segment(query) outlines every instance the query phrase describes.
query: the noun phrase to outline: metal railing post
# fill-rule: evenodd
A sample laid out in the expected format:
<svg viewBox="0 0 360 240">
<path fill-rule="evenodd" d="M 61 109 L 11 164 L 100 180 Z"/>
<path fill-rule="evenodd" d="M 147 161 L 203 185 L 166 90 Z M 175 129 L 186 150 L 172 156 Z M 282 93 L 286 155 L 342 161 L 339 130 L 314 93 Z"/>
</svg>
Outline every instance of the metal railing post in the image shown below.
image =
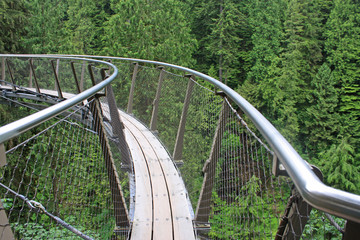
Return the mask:
<svg viewBox="0 0 360 240">
<path fill-rule="evenodd" d="M 75 68 L 74 63 L 72 60 L 71 63 L 70 62 L 72 70 L 75 82 L 78 93 L 81 93 L 81 89 L 78 81 Z"/>
<path fill-rule="evenodd" d="M 346 223 L 344 232 L 343 236 L 343 240 L 350 240 L 357 239 L 360 235 L 360 224 L 349 220 Z"/>
<path fill-rule="evenodd" d="M 58 63 L 57 61 L 57 65 L 55 68 L 54 62 L 52 59 L 51 63 L 53 70 L 55 78 L 55 87 L 58 93 L 58 97 L 61 99 L 63 99 L 63 97 L 60 85 L 58 78 Z"/>
<path fill-rule="evenodd" d="M 93 97 L 94 101 L 90 102 L 90 108 L 93 115 L 93 123 L 95 131 L 98 133 L 100 143 L 105 161 L 105 165 L 107 169 L 111 192 L 112 192 L 112 198 L 114 206 L 115 218 L 116 226 L 120 227 L 121 231 L 126 231 L 130 225 L 130 221 L 125 201 L 124 195 L 122 191 L 120 179 L 117 172 L 115 162 L 113 158 L 112 154 L 103 123 L 103 113 L 99 101 L 96 97 Z M 88 68 L 89 72 L 93 85 L 96 85 L 92 67 L 94 67 L 89 63 Z M 104 79 L 106 79 L 104 74 L 103 72 Z"/>
<path fill-rule="evenodd" d="M 80 91 L 81 93 L 84 89 L 84 81 L 85 71 L 86 65 L 86 61 L 83 61 L 81 72 L 80 81 Z"/>
<path fill-rule="evenodd" d="M 58 78 L 59 74 L 58 76 L 59 73 L 59 65 L 60 59 L 56 59 L 56 66 L 54 71 L 56 74 Z M 57 86 L 56 81 L 54 85 L 54 90 L 57 90 Z M 52 62 L 55 60 L 51 60 Z"/>
<path fill-rule="evenodd" d="M 191 98 L 192 92 L 194 85 L 194 77 L 191 75 L 186 75 L 189 79 L 186 93 L 183 108 L 181 117 L 178 130 L 175 144 L 174 148 L 173 157 L 174 161 L 180 161 L 182 160 L 183 142 L 184 138 L 186 121 L 187 117 L 187 114 Z"/>
<path fill-rule="evenodd" d="M 96 83 L 92 67 L 94 66 L 90 64 L 88 65 L 88 69 L 91 81 L 92 81 L 92 85 L 95 86 L 96 84 Z"/>
<path fill-rule="evenodd" d="M 279 224 L 278 231 L 275 237 L 275 240 L 290 239 L 299 240 L 301 237 L 306 224 L 309 219 L 310 213 L 313 207 L 306 202 L 301 196 L 295 186 L 291 191 L 291 195 L 289 199 L 282 218 Z M 323 180 L 323 176 L 321 171 L 317 167 L 313 166 L 312 167 L 313 172 L 318 176 L 320 180 Z"/>
<path fill-rule="evenodd" d="M 4 208 L 3 207 L 2 201 L 0 201 L 0 238 L 3 239 L 15 239 L 9 223 L 9 221 Z M 6 164 L 6 156 L 4 144 L 0 144 L 0 167 L 4 167 Z"/>
<path fill-rule="evenodd" d="M 158 67 L 158 68 L 160 71 L 159 79 L 158 84 L 156 95 L 153 104 L 153 108 L 152 115 L 150 123 L 150 128 L 152 131 L 156 131 L 157 129 L 157 119 L 158 113 L 159 103 L 161 92 L 162 83 L 164 78 L 165 70 L 164 72 L 164 67 Z"/>
<path fill-rule="evenodd" d="M 205 162 L 203 170 L 204 174 L 203 182 L 195 214 L 195 222 L 207 223 L 209 219 L 212 191 L 215 181 L 215 170 L 218 160 L 220 152 L 219 152 L 224 131 L 224 127 L 227 121 L 230 109 L 226 101 L 224 101 L 220 114 L 218 122 L 213 141 L 209 159 Z"/>
<path fill-rule="evenodd" d="M 94 129 L 98 134 L 99 139 L 101 146 L 108 174 L 109 182 L 114 206 L 115 218 L 116 226 L 122 228 L 123 230 L 128 228 L 130 226 L 130 222 L 127 208 L 125 203 L 125 199 L 122 191 L 120 179 L 117 172 L 116 167 L 107 138 L 105 130 L 103 123 L 100 105 L 99 101 L 95 98 L 90 104 L 90 108 L 93 115 Z"/>
<path fill-rule="evenodd" d="M 5 81 L 5 77 L 6 71 L 5 72 L 6 68 L 5 70 L 5 64 L 6 58 L 4 57 L 2 57 L 2 75 L 1 80 L 4 81 Z"/>
<path fill-rule="evenodd" d="M 31 68 L 34 79 L 35 84 L 37 93 L 40 93 L 40 89 L 39 85 L 37 81 L 36 75 L 34 69 L 33 62 L 32 64 L 32 59 L 29 59 L 29 63 Z"/>
<path fill-rule="evenodd" d="M 110 112 L 112 131 L 112 132 L 114 136 L 119 141 L 115 141 L 115 143 L 120 151 L 121 155 L 121 161 L 123 165 L 123 166 L 127 171 L 131 171 L 131 159 L 129 151 L 124 132 L 123 133 L 124 126 L 117 108 L 114 94 L 111 85 L 109 84 L 106 88 L 106 95 Z M 102 69 L 101 73 L 104 80 L 107 78 L 105 71 L 105 69 Z"/>
<path fill-rule="evenodd" d="M 32 69 L 30 65 L 29 66 L 29 86 L 28 84 L 29 88 L 32 88 L 32 75 L 33 77 L 32 73 Z M 29 60 L 33 63 L 32 61 L 34 60 L 32 59 Z"/>
<path fill-rule="evenodd" d="M 132 114 L 133 106 L 133 101 L 135 85 L 136 78 L 138 70 L 138 67 L 139 65 L 136 61 L 134 68 L 132 78 L 131 86 L 129 96 L 127 109 L 127 113 Z"/>
<path fill-rule="evenodd" d="M 16 90 L 15 83 L 15 81 L 11 70 L 10 65 L 7 59 L 6 58 L 6 63 L 9 73 L 13 86 L 12 87 L 13 90 Z"/>
</svg>

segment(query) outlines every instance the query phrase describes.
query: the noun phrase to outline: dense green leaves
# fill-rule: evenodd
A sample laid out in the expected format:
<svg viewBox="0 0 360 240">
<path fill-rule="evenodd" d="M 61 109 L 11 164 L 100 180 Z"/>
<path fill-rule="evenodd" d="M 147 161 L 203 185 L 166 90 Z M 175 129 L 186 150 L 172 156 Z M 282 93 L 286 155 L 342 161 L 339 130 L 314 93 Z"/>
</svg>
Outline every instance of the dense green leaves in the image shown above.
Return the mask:
<svg viewBox="0 0 360 240">
<path fill-rule="evenodd" d="M 333 72 L 336 84 L 340 92 L 339 101 L 339 111 L 342 116 L 344 126 L 342 130 L 342 135 L 352 138 L 356 137 L 356 144 L 358 144 L 360 139 L 360 133 L 358 123 L 360 116 L 360 53 L 360 17 L 359 19 L 360 8 L 359 4 L 352 1 L 334 1 L 334 7 L 330 15 L 326 25 L 326 35 L 325 48 L 329 56 L 327 59 Z"/>
<path fill-rule="evenodd" d="M 25 29 L 25 25 L 27 20 L 27 12 L 28 12 L 26 8 L 23 0 L 17 1 L 5 0 L 1 0 L 0 3 L 0 53 L 17 53 L 22 51 L 23 47 L 20 40 L 21 36 L 26 33 Z"/>
<path fill-rule="evenodd" d="M 22 36 L 24 46 L 25 46 L 28 52 L 37 54 L 56 53 L 60 51 L 64 37 L 65 32 L 64 29 L 64 22 L 66 18 L 67 1 L 59 1 L 47 0 L 43 1 L 39 0 L 30 0 L 26 3 L 30 13 L 30 15 L 27 20 L 28 22 L 26 26 L 28 33 L 26 36 Z"/>
<path fill-rule="evenodd" d="M 123 1 L 113 1 L 111 6 L 115 14 L 111 16 L 105 27 L 105 32 L 104 39 L 106 45 L 102 52 L 107 55 L 141 58 L 170 62 L 182 65 L 192 65 L 193 61 L 191 56 L 196 46 L 196 42 L 190 34 L 190 30 L 189 25 L 182 12 L 182 6 L 180 2 L 175 0 L 155 1 L 150 2 L 142 0 L 131 1 L 127 0 Z"/>
<path fill-rule="evenodd" d="M 359 166 L 355 166 L 355 151 L 353 147 L 348 143 L 346 139 L 342 139 L 340 145 L 332 145 L 329 150 L 325 151 L 320 154 L 321 162 L 324 172 L 329 173 L 325 177 L 326 182 L 337 188 L 353 192 L 358 194 L 360 185 L 358 181 L 358 177 L 360 173 Z"/>
</svg>

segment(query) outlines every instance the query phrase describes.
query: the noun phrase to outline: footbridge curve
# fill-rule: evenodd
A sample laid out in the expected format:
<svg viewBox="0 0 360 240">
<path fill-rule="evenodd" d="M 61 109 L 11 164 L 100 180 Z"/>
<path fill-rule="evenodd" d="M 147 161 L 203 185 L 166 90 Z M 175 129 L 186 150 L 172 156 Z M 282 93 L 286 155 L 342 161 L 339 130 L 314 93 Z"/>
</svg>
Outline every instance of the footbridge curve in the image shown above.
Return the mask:
<svg viewBox="0 0 360 240">
<path fill-rule="evenodd" d="M 350 239 L 360 221 L 360 197 L 324 185 L 318 168 L 307 163 L 266 119 L 242 97 L 222 83 L 206 75 L 187 68 L 160 62 L 136 59 L 96 56 L 20 55 L 3 55 L 1 57 L 1 84 L 0 171 L 1 208 L 0 213 L 0 239 L 68 238 L 101 239 L 288 239 L 312 238 L 320 235 L 318 219 L 326 217 L 328 225 L 334 228 L 338 235 Z M 334 218 L 348 221 L 341 226 Z"/>
</svg>

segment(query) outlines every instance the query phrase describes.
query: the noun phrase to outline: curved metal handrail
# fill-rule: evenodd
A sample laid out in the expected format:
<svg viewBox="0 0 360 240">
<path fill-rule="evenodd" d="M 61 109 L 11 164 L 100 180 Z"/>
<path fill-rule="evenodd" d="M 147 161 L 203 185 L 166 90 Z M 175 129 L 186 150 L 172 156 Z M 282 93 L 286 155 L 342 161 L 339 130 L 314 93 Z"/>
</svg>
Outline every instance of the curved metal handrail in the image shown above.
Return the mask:
<svg viewBox="0 0 360 240">
<path fill-rule="evenodd" d="M 0 57 L 10 57 L 45 58 L 57 58 L 69 60 L 79 60 L 97 63 L 105 64 L 112 68 L 113 68 L 114 72 L 108 78 L 92 87 L 80 93 L 69 99 L 63 101 L 38 112 L 6 125 L 1 127 L 0 128 L 0 144 L 28 130 L 61 113 L 65 111 L 71 107 L 85 100 L 94 95 L 105 87 L 109 84 L 114 80 L 118 73 L 118 69 L 111 63 L 99 60 L 82 58 L 77 57 L 73 57 L 42 55 L 6 54 L 0 54 Z"/>
<path fill-rule="evenodd" d="M 188 68 L 162 62 L 141 59 L 85 55 L 70 55 L 76 57 L 98 58 L 102 59 L 128 61 L 151 64 L 173 68 L 192 74 L 205 80 L 222 90 L 229 98 L 241 108 L 243 112 L 247 115 L 267 141 L 272 148 L 294 183 L 301 195 L 309 204 L 318 209 L 343 218 L 360 223 L 360 196 L 327 186 L 316 176 L 309 166 L 290 144 L 268 120 L 254 107 L 246 100 L 235 91 L 219 81 L 209 76 L 194 70 Z"/>
</svg>

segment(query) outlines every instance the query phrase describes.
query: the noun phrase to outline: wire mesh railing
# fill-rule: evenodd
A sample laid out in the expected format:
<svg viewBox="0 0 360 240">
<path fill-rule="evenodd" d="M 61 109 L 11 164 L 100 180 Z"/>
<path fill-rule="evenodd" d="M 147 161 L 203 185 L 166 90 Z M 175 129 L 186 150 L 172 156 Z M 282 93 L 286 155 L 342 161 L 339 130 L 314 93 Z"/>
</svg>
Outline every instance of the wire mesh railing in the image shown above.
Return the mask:
<svg viewBox="0 0 360 240">
<path fill-rule="evenodd" d="M 112 238 L 126 239 L 129 234 L 130 226 L 123 191 L 128 192 L 128 175 L 117 166 L 121 165 L 113 159 L 113 155 L 120 155 L 119 150 L 109 144 L 103 122 L 98 97 L 104 95 L 103 88 L 112 81 L 118 70 L 105 62 L 71 58 L 53 58 L 38 56 L 3 55 L 1 67 L 1 102 L 8 105 L 1 105 L 0 152 L 0 190 L 1 198 L 0 221 L 0 239 L 108 239 Z M 113 75 L 108 79 L 103 81 L 104 66 Z"/>
<path fill-rule="evenodd" d="M 50 121 L 45 124 L 51 126 L 38 126 L 40 132 L 28 138 L 21 135 L 16 141 L 21 142 L 13 147 L 6 143 L 6 158 L 7 164 L 1 168 L 1 183 L 8 188 L 1 188 L 2 202 L 12 228 L 17 239 L 72 238 L 77 235 L 61 226 L 58 220 L 48 216 L 45 211 L 63 220 L 92 238 L 110 238 L 112 232 L 111 230 L 115 225 L 114 212 L 109 184 L 107 180 L 107 172 L 101 151 L 101 145 L 97 134 L 87 119 L 81 122 L 71 120 L 71 116 L 89 109 L 88 103 L 62 119 Z M 23 195 L 30 201 L 39 203 L 43 207 L 28 207 L 29 203 L 14 193 Z"/>
</svg>

